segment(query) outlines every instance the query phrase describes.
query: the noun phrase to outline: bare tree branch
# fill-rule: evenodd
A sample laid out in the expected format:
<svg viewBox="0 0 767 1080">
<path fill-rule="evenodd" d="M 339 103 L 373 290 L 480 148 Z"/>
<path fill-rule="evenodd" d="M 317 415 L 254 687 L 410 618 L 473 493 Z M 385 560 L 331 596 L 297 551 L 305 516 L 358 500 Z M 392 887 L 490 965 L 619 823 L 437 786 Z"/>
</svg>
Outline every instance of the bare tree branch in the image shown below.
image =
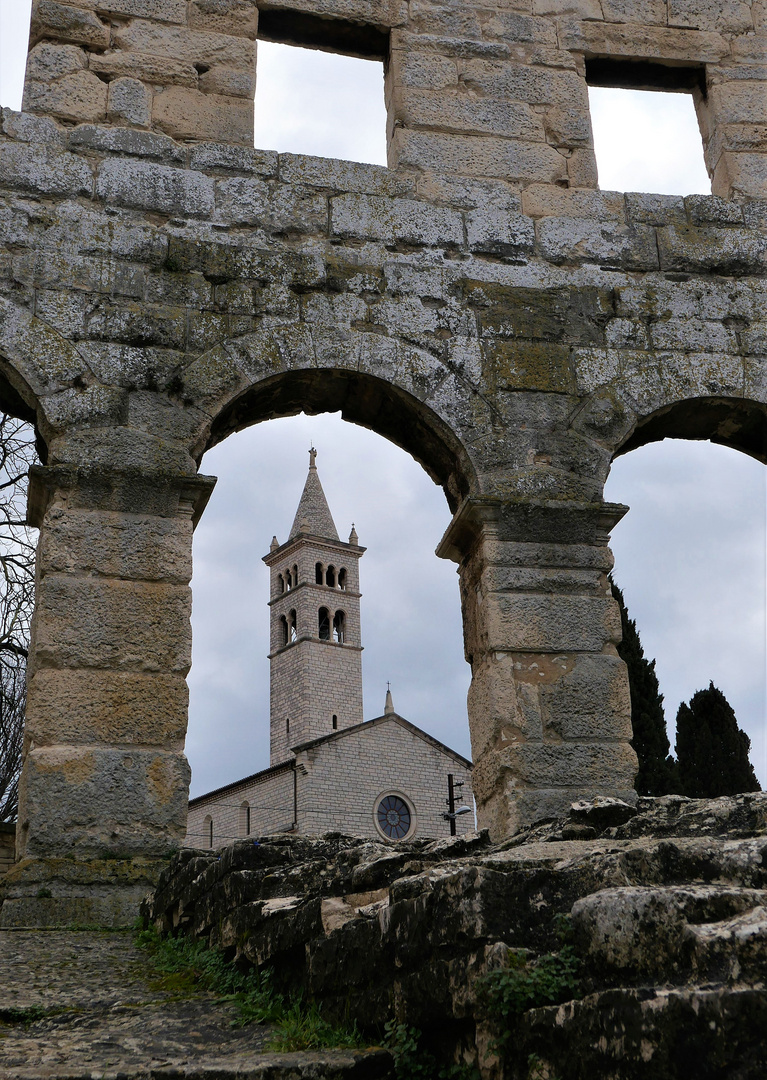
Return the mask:
<svg viewBox="0 0 767 1080">
<path fill-rule="evenodd" d="M 28 468 L 37 461 L 33 428 L 28 424 L 6 414 L 0 414 L 0 821 L 15 820 L 18 804 L 18 784 L 22 755 L 26 693 L 26 664 L 34 599 L 36 534 L 25 525 Z"/>
</svg>

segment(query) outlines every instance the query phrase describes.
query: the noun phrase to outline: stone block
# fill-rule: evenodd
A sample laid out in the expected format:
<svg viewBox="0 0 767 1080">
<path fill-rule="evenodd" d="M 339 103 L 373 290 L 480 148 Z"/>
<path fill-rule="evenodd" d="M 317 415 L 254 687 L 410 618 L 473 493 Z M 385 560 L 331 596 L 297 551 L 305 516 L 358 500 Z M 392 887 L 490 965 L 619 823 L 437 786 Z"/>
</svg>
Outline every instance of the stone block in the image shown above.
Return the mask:
<svg viewBox="0 0 767 1080">
<path fill-rule="evenodd" d="M 564 743 L 558 746 L 529 744 L 506 749 L 503 755 L 508 769 L 522 785 L 537 788 L 553 788 L 560 786 L 583 791 L 600 791 L 605 793 L 620 789 L 623 793 L 632 792 L 637 766 L 637 756 L 628 741 L 605 742 Z"/>
<path fill-rule="evenodd" d="M 513 258 L 532 251 L 535 239 L 535 228 L 532 219 L 519 213 L 512 213 L 501 215 L 493 208 L 483 208 L 468 212 L 466 224 L 468 245 L 472 251 L 507 258 Z"/>
<path fill-rule="evenodd" d="M 183 61 L 190 64 L 221 65 L 248 72 L 255 71 L 255 43 L 244 37 L 199 31 L 173 26 L 159 26 L 148 21 L 136 19 L 115 30 L 113 45 L 126 52 L 136 52 Z"/>
<path fill-rule="evenodd" d="M 192 571 L 191 550 L 191 522 L 178 517 L 158 517 L 107 510 L 90 510 L 68 511 L 57 504 L 48 510 L 38 546 L 38 554 L 41 574 L 55 573 L 75 575 L 79 573 L 101 577 L 154 581 L 185 585 L 189 583 Z"/>
<path fill-rule="evenodd" d="M 573 741 L 630 740 L 632 736 L 631 711 L 627 669 L 619 657 L 607 654 L 591 655 L 576 656 L 572 669 L 559 679 L 541 684 L 540 695 L 544 742 Z"/>
<path fill-rule="evenodd" d="M 401 176 L 382 166 L 305 155 L 279 154 L 280 180 L 285 183 L 313 186 L 342 192 L 386 196 L 411 196 L 416 192 L 412 178 Z"/>
<path fill-rule="evenodd" d="M 522 207 L 525 214 L 534 218 L 548 217 L 597 219 L 601 222 L 614 221 L 625 223 L 626 218 L 624 193 L 567 189 L 551 184 L 535 184 L 525 188 L 522 194 Z"/>
<path fill-rule="evenodd" d="M 5 143 L 0 146 L 0 173 L 5 187 L 35 194 L 59 196 L 91 196 L 93 191 L 93 177 L 89 163 L 72 154 L 61 152 L 52 147 L 23 144 Z"/>
<path fill-rule="evenodd" d="M 441 55 L 437 52 L 392 48 L 389 73 L 386 80 L 393 86 L 402 86 L 413 90 L 440 91 L 458 87 L 458 69 L 455 60 Z"/>
<path fill-rule="evenodd" d="M 153 124 L 175 139 L 188 139 L 213 140 L 247 146 L 252 145 L 254 125 L 252 102 L 243 98 L 204 93 L 200 91 L 173 86 L 155 94 L 153 108 Z"/>
<path fill-rule="evenodd" d="M 545 144 L 482 136 L 463 136 L 398 128 L 394 133 L 391 145 L 391 154 L 396 167 L 408 167 L 439 172 L 454 172 L 463 174 L 532 182 L 552 182 L 565 180 L 567 176 L 566 159 L 553 148 Z"/>
<path fill-rule="evenodd" d="M 156 158 L 163 163 L 184 163 L 186 152 L 169 137 L 147 131 L 131 130 L 123 127 L 97 126 L 81 124 L 69 134 L 69 145 L 71 149 L 83 149 L 141 157 Z M 112 244 L 104 250 L 113 250 L 112 246 L 115 242 L 119 243 L 122 236 L 131 231 L 127 225 L 118 222 L 113 225 Z M 142 261 L 149 256 L 143 255 Z"/>
<path fill-rule="evenodd" d="M 157 856 L 170 853 L 179 845 L 185 833 L 190 770 L 183 753 L 141 749 L 55 746 L 29 750 L 25 760 L 25 775 L 20 820 L 31 823 L 25 849 L 30 856 L 60 856 L 64 851 L 78 857 L 98 854 Z"/>
<path fill-rule="evenodd" d="M 602 0 L 603 17 L 606 22 L 613 23 L 631 23 L 635 24 L 665 26 L 667 21 L 667 0 Z"/>
<path fill-rule="evenodd" d="M 531 595 L 499 594 L 491 603 L 487 602 L 484 631 L 489 649 L 541 652 L 601 652 L 606 644 L 620 641 L 620 618 L 612 600 L 579 596 Z"/>
<path fill-rule="evenodd" d="M 599 20 L 603 18 L 601 3 L 597 0 L 533 0 L 532 7 L 535 14 L 560 16 L 565 15 L 575 15 L 583 18 Z"/>
<path fill-rule="evenodd" d="M 89 66 L 91 71 L 113 78 L 120 77 L 137 78 L 157 86 L 185 86 L 194 88 L 198 87 L 199 75 L 192 63 L 167 57 L 133 51 L 118 51 L 90 55 Z"/>
<path fill-rule="evenodd" d="M 194 170 L 231 171 L 272 177 L 276 176 L 279 156 L 276 152 L 218 143 L 201 143 L 192 147 L 189 157 L 190 168 Z"/>
<path fill-rule="evenodd" d="M 212 68 L 201 75 L 199 86 L 200 90 L 204 93 L 246 98 L 252 101 L 255 94 L 255 72 L 244 71 L 220 66 Z"/>
<path fill-rule="evenodd" d="M 735 227 L 729 228 L 709 227 L 705 228 L 668 226 L 657 229 L 661 270 L 683 272 L 702 272 L 738 276 L 763 273 L 767 262 L 767 236 Z"/>
<path fill-rule="evenodd" d="M 576 147 L 566 151 L 568 184 L 572 188 L 598 188 L 598 170 L 594 150 L 589 146 L 587 147 Z"/>
<path fill-rule="evenodd" d="M 54 388 L 60 388 L 85 375 L 85 362 L 77 349 L 50 326 L 4 298 L 0 298 L 0 345 L 6 358 L 11 361 L 34 392 L 42 395 Z"/>
<path fill-rule="evenodd" d="M 151 674 L 87 670 L 61 670 L 42 668 L 29 681 L 25 732 L 36 747 L 60 745 L 140 746 L 143 750 L 152 747 L 183 750 L 188 702 L 188 688 L 182 675 Z"/>
<path fill-rule="evenodd" d="M 33 10 L 30 33 L 30 41 L 35 43 L 42 38 L 51 39 L 85 45 L 96 50 L 102 50 L 108 48 L 110 41 L 110 29 L 94 12 L 85 10 L 80 6 L 48 0 L 37 0 Z"/>
<path fill-rule="evenodd" d="M 558 264 L 567 263 L 592 262 L 628 269 L 645 270 L 658 269 L 658 257 L 654 230 L 646 225 L 627 226 L 617 223 L 578 218 L 546 218 L 538 222 L 536 228 L 540 250 L 546 259 Z"/>
<path fill-rule="evenodd" d="M 670 26 L 682 27 L 704 31 L 716 30 L 732 34 L 749 34 L 753 28 L 752 5 L 746 0 L 668 0 L 668 22 Z"/>
<path fill-rule="evenodd" d="M 17 141 L 51 145 L 64 148 L 66 144 L 66 131 L 57 123 L 51 119 L 24 112 L 20 113 L 9 110 L 2 110 L 3 120 L 2 127 L 3 133 Z"/>
<path fill-rule="evenodd" d="M 461 82 L 474 94 L 507 101 L 528 103 L 534 105 L 559 105 L 574 109 L 580 107 L 588 116 L 588 92 L 585 78 L 573 71 L 551 68 L 541 65 L 532 65 L 476 59 L 461 63 Z"/>
<path fill-rule="evenodd" d="M 258 29 L 258 6 L 250 0 L 193 0 L 188 6 L 188 24 L 191 29 L 219 34 L 246 37 L 255 41 Z"/>
<path fill-rule="evenodd" d="M 90 71 L 80 71 L 66 75 L 52 83 L 45 83 L 30 79 L 25 83 L 24 106 L 27 110 L 50 114 L 62 120 L 78 122 L 98 122 L 106 119 L 107 107 L 107 86 Z"/>
<path fill-rule="evenodd" d="M 397 242 L 429 246 L 460 246 L 464 242 L 463 221 L 460 214 L 450 209 L 431 206 L 427 203 L 403 199 L 389 199 L 371 196 L 349 194 L 331 198 L 331 232 L 344 238 L 361 239 L 371 238 L 391 243 Z"/>
<path fill-rule="evenodd" d="M 97 181 L 97 195 L 107 203 L 130 208 L 150 210 L 173 216 L 210 216 L 214 206 L 214 185 L 211 179 L 199 173 L 143 162 L 113 159 L 102 162 Z"/>
<path fill-rule="evenodd" d="M 59 431 L 85 425 L 118 425 L 126 418 L 127 400 L 128 396 L 125 390 L 117 388 L 92 385 L 82 389 L 78 388 L 68 388 L 57 393 L 47 395 L 40 408 L 50 435 L 51 431 Z"/>
<path fill-rule="evenodd" d="M 107 109 L 111 122 L 123 122 L 140 127 L 149 127 L 151 120 L 151 91 L 140 80 L 128 78 L 119 78 L 112 81 L 109 86 Z"/>
<path fill-rule="evenodd" d="M 611 23 L 583 21 L 573 21 L 560 27 L 559 48 L 601 56 L 635 58 L 664 61 L 688 61 L 693 56 L 698 63 L 715 64 L 729 55 L 729 42 L 721 33 L 663 27 L 646 26 L 636 23 Z"/>
<path fill-rule="evenodd" d="M 160 22 L 175 23 L 183 26 L 187 20 L 188 0 L 75 0 L 78 6 L 94 8 L 99 11 L 111 14 L 134 17 Z"/>
<path fill-rule="evenodd" d="M 709 90 L 709 107 L 716 124 L 767 124 L 767 79 L 763 78 L 729 79 L 711 86 Z"/>
<path fill-rule="evenodd" d="M 686 225 L 685 200 L 680 196 L 660 195 L 630 192 L 625 195 L 628 218 L 631 223 L 655 225 Z"/>
<path fill-rule="evenodd" d="M 82 667 L 143 672 L 171 672 L 186 675 L 190 665 L 191 633 L 189 622 L 191 603 L 191 591 L 183 586 L 144 582 L 133 583 L 115 579 L 101 580 L 79 579 L 61 575 L 49 575 L 40 582 L 37 605 L 37 632 L 34 650 L 34 667 Z"/>
<path fill-rule="evenodd" d="M 325 232 L 327 227 L 327 201 L 324 195 L 282 185 L 275 189 L 260 180 L 239 177 L 217 181 L 216 198 L 219 216 L 224 220 L 236 224 L 259 225 L 272 231 L 283 233 L 287 232 L 307 234 Z"/>
<path fill-rule="evenodd" d="M 714 174 L 713 190 L 724 197 L 747 198 L 764 198 L 767 193 L 767 153 L 734 153 L 727 151 L 721 157 Z"/>
<path fill-rule="evenodd" d="M 27 60 L 26 79 L 33 82 L 50 83 L 71 74 L 85 70 L 89 64 L 86 50 L 73 44 L 63 44 L 51 42 L 38 42 L 29 52 Z"/>
<path fill-rule="evenodd" d="M 513 109 L 509 108 L 508 102 L 489 98 L 473 98 L 465 94 L 440 91 L 403 89 L 395 91 L 392 100 L 396 121 L 410 127 L 432 127 L 443 132 L 451 131 L 468 135 L 481 133 L 538 142 L 545 141 L 544 127 L 541 119 L 530 106 L 522 103 Z"/>
</svg>

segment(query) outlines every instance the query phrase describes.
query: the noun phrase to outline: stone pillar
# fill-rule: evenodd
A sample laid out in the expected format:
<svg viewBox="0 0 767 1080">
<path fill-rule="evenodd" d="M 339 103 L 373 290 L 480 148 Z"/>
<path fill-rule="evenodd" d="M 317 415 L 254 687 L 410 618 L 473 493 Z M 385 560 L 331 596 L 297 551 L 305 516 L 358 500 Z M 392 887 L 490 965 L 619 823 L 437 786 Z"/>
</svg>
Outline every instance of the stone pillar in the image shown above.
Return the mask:
<svg viewBox="0 0 767 1080">
<path fill-rule="evenodd" d="M 765 198 L 767 194 L 767 153 L 765 149 L 764 131 L 767 124 L 767 81 L 764 58 L 767 53 L 767 27 L 755 34 L 736 39 L 735 46 L 740 62 L 733 64 L 709 65 L 707 73 L 708 91 L 705 101 L 698 99 L 696 103 L 703 136 L 707 167 L 712 178 L 712 193 L 726 199 Z"/>
<path fill-rule="evenodd" d="M 609 531 L 627 509 L 619 505 L 483 501 L 470 499 L 458 511 L 437 553 L 460 562 L 466 655 L 472 667 L 469 714 L 474 762 L 473 785 L 480 827 L 487 827 L 497 841 L 540 819 L 562 814 L 576 798 L 606 795 L 635 801 L 633 786 L 638 761 L 631 746 L 630 703 L 627 670 L 615 651 L 620 639 L 620 616 L 607 579 L 613 560 L 607 544 Z"/>
<path fill-rule="evenodd" d="M 70 123 L 97 123 L 162 132 L 178 140 L 209 140 L 253 147 L 253 110 L 258 12 L 255 0 L 151 0 L 33 0 L 29 51 L 23 105 L 25 111 L 39 113 Z"/>
<path fill-rule="evenodd" d="M 140 469 L 54 467 L 31 470 L 28 520 L 40 530 L 37 560 L 37 589 L 28 672 L 28 703 L 19 805 L 16 865 L 5 880 L 0 926 L 80 922 L 118 923 L 134 920 L 137 903 L 156 876 L 158 864 L 182 843 L 186 829 L 189 769 L 183 750 L 188 698 L 185 678 L 191 662 L 190 592 L 192 531 L 215 482 L 209 477 L 187 477 Z"/>
<path fill-rule="evenodd" d="M 406 27 L 393 29 L 386 81 L 390 166 L 429 172 L 498 179 L 513 186 L 541 183 L 565 187 L 597 187 L 597 179 L 584 60 L 557 49 L 557 27 L 547 18 L 524 17 L 517 13 L 455 9 L 455 5 L 419 6 Z"/>
</svg>

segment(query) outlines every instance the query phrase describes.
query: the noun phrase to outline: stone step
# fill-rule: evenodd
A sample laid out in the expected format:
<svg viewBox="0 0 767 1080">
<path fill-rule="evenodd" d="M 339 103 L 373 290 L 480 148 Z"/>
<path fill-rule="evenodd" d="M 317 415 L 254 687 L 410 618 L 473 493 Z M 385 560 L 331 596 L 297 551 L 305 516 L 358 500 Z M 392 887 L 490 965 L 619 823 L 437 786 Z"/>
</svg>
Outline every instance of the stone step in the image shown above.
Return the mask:
<svg viewBox="0 0 767 1080">
<path fill-rule="evenodd" d="M 747 976 L 763 978 L 767 953 L 767 890 L 727 885 L 690 884 L 686 886 L 630 886 L 601 890 L 577 901 L 572 908 L 572 918 L 580 953 L 584 956 L 587 973 L 597 980 L 637 983 L 653 979 L 665 985 L 686 982 L 688 977 L 726 981 Z"/>
<path fill-rule="evenodd" d="M 538 1077 L 565 1077 L 569 1080 L 686 1080 L 692 1077 L 710 1080 L 762 1080 L 767 1073 L 767 993 L 758 987 L 692 987 L 678 988 L 622 988 L 606 990 L 562 1005 L 535 1009 L 525 1014 L 516 1026 L 512 1061 L 504 1074 L 505 1079 L 528 1076 L 527 1064 L 535 1054 Z"/>
</svg>

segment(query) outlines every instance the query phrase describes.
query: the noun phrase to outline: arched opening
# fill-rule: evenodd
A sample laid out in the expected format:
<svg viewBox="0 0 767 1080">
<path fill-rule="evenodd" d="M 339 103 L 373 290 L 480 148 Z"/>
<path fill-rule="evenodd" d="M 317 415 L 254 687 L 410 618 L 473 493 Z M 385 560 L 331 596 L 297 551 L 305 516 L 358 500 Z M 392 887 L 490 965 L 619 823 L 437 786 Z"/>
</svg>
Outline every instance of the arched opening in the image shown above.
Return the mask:
<svg viewBox="0 0 767 1080">
<path fill-rule="evenodd" d="M 320 640 L 330 640 L 331 635 L 330 624 L 330 615 L 328 609 L 324 607 L 320 607 L 318 615 L 318 635 Z"/>
<path fill-rule="evenodd" d="M 244 800 L 240 806 L 239 817 L 239 835 L 243 837 L 250 835 L 251 829 L 251 808 L 248 801 Z"/>
<path fill-rule="evenodd" d="M 287 618 L 284 616 L 280 616 L 281 632 L 281 641 L 284 646 L 288 645 L 290 641 L 290 631 Z"/>
<path fill-rule="evenodd" d="M 343 644 L 345 639 L 345 626 L 346 620 L 344 611 L 337 611 L 334 616 L 333 621 L 333 639 L 336 643 Z"/>
<path fill-rule="evenodd" d="M 324 576 L 323 570 L 323 566 L 321 562 L 317 562 L 315 569 L 315 583 L 321 585 L 323 584 Z"/>
<path fill-rule="evenodd" d="M 346 589 L 347 575 L 346 569 L 340 568 L 338 574 L 338 585 L 339 589 L 344 590 Z"/>
<path fill-rule="evenodd" d="M 288 616 L 289 640 L 290 643 L 294 643 L 297 639 L 298 634 L 297 631 L 297 614 L 295 609 L 291 609 Z"/>
<path fill-rule="evenodd" d="M 443 489 L 451 512 L 455 511 L 463 498 L 476 487 L 474 468 L 465 449 L 450 426 L 427 404 L 389 381 L 356 370 L 307 368 L 289 371 L 264 379 L 229 402 L 215 418 L 205 445 L 200 447 L 200 456 L 231 434 L 266 419 L 295 416 L 305 409 L 313 415 L 340 412 L 342 419 L 374 431 L 410 454 Z"/>
<path fill-rule="evenodd" d="M 632 509 L 613 530 L 610 544 L 615 556 L 614 578 L 623 591 L 629 616 L 635 620 L 646 657 L 655 660 L 671 752 L 675 744 L 675 721 L 679 705 L 713 681 L 733 707 L 739 725 L 751 738 L 751 761 L 763 786 L 767 786 L 767 734 L 765 661 L 767 638 L 765 623 L 765 524 L 767 516 L 767 472 L 762 465 L 767 450 L 764 407 L 752 402 L 712 397 L 679 402 L 644 419 L 619 449 L 604 491 L 607 501 L 627 503 Z"/>
<path fill-rule="evenodd" d="M 285 591 L 285 580 L 282 574 L 278 574 L 278 589 L 280 594 L 283 594 Z"/>
<path fill-rule="evenodd" d="M 190 674 L 190 720 L 186 751 L 193 768 L 192 791 L 195 796 L 269 765 L 269 642 L 268 575 L 260 560 L 275 533 L 281 543 L 288 537 L 306 475 L 308 446 L 317 446 L 319 472 L 341 541 L 346 543 L 353 521 L 366 552 L 361 561 L 364 717 L 369 720 L 383 713 L 386 682 L 396 672 L 396 711 L 460 753 L 471 756 L 465 701 L 471 672 L 463 657 L 462 623 L 455 565 L 435 557 L 434 549 L 452 517 L 442 492 L 407 454 L 370 431 L 330 415 L 280 419 L 249 427 L 207 453 L 202 471 L 218 476 L 217 486 L 194 535 L 193 665 Z M 301 573 L 333 563 L 338 576 L 346 568 L 346 588 L 352 588 L 349 566 L 317 554 Z M 302 616 L 311 620 L 301 632 L 318 638 L 320 601 Z M 426 641 L 418 630 L 423 610 L 430 611 L 433 623 Z M 295 740 L 293 716 L 287 731 L 286 712 L 279 719 L 280 737 Z M 327 604 L 332 639 L 334 608 Z"/>
<path fill-rule="evenodd" d="M 326 584 L 328 587 L 335 588 L 336 584 L 336 577 L 335 568 L 331 565 L 327 567 L 326 576 Z"/>
<path fill-rule="evenodd" d="M 203 822 L 203 842 L 208 848 L 212 849 L 214 845 L 214 829 L 212 817 L 210 815 L 206 815 Z"/>
<path fill-rule="evenodd" d="M 338 727 L 338 718 L 337 714 L 333 714 L 332 717 L 332 729 L 337 731 Z"/>
</svg>

